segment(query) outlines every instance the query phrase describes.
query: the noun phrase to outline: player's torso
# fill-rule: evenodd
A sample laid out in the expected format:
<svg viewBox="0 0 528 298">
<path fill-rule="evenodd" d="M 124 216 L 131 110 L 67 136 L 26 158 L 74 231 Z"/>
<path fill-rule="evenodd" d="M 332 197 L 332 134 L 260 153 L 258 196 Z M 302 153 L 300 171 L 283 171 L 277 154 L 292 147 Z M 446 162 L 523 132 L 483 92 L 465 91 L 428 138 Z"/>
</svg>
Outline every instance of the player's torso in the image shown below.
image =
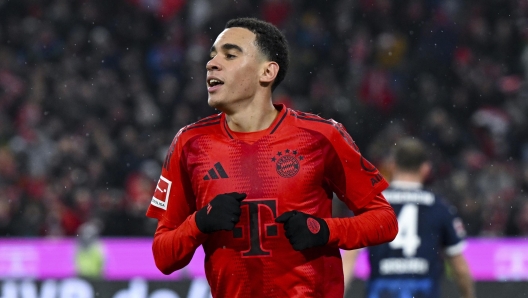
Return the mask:
<svg viewBox="0 0 528 298">
<path fill-rule="evenodd" d="M 275 218 L 284 212 L 292 210 L 298 210 L 321 217 L 331 217 L 331 201 L 324 182 L 324 156 L 322 156 L 324 141 L 318 135 L 293 127 L 282 127 L 281 134 L 269 134 L 251 144 L 219 134 L 202 135 L 192 140 L 184 149 L 186 166 L 197 201 L 197 209 L 201 208 L 218 194 L 232 192 L 247 193 L 247 198 L 242 201 L 240 220 L 233 231 L 218 232 L 211 236 L 203 245 L 207 255 L 206 270 L 216 293 L 239 291 L 239 297 L 282 297 L 295 296 L 294 288 L 290 282 L 295 283 L 295 278 L 303 278 L 305 283 L 321 284 L 320 274 L 324 274 L 330 264 L 335 264 L 335 270 L 342 270 L 337 249 L 335 256 L 323 257 L 312 252 L 304 253 L 295 252 L 283 234 L 282 225 L 275 223 Z M 236 283 L 226 281 L 233 275 L 243 278 Z M 312 297 L 310 293 L 298 292 L 299 297 Z M 309 256 L 313 260 L 302 267 Z M 244 287 L 250 283 L 252 287 Z"/>
<path fill-rule="evenodd" d="M 322 155 L 322 140 L 306 131 L 292 127 L 290 135 L 281 134 L 280 136 L 268 135 L 263 137 L 253 144 L 249 144 L 239 140 L 227 138 L 222 135 L 214 134 L 200 136 L 189 142 L 183 152 L 194 193 L 197 199 L 197 209 L 203 207 L 218 194 L 232 192 L 243 192 L 247 194 L 246 202 L 264 199 L 276 201 L 274 209 L 283 211 L 295 209 L 314 214 L 319 213 L 320 199 L 327 196 L 323 188 L 323 179 L 324 159 Z M 282 200 L 283 196 L 288 196 L 287 200 Z"/>
<path fill-rule="evenodd" d="M 399 232 L 396 238 L 392 242 L 368 248 L 371 267 L 371 281 L 368 286 L 371 297 L 436 297 L 438 290 L 438 279 L 442 271 L 443 263 L 441 256 L 442 252 L 442 233 L 435 209 L 440 207 L 435 202 L 435 198 L 432 193 L 423 191 L 412 191 L 388 189 L 384 194 L 393 207 L 398 218 Z"/>
</svg>

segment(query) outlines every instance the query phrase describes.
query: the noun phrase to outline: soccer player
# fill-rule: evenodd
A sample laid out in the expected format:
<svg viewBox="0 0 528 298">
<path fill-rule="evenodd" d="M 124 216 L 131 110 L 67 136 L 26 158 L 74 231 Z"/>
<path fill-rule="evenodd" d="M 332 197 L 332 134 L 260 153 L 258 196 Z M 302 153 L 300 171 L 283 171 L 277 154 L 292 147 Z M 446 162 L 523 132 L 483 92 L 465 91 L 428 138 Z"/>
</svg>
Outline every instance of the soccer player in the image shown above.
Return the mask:
<svg viewBox="0 0 528 298">
<path fill-rule="evenodd" d="M 243 18 L 230 20 L 212 45 L 207 70 L 208 104 L 222 112 L 184 127 L 176 135 L 169 150 L 147 216 L 159 219 L 153 242 L 153 252 L 156 265 L 165 275 L 187 266 L 198 246 L 203 245 L 205 253 L 205 272 L 214 297 L 343 297 L 344 285 L 340 249 L 353 249 L 383 243 L 393 239 L 398 231 L 395 212 L 380 193 L 389 185 L 375 167 L 363 158 L 351 137 L 339 123 L 272 103 L 272 91 L 285 77 L 289 62 L 287 43 L 282 33 L 271 24 L 256 19 Z M 333 192 L 359 216 L 351 218 L 331 218 Z"/>
<path fill-rule="evenodd" d="M 475 298 L 474 287 L 467 263 L 463 255 L 465 230 L 461 221 L 456 215 L 453 208 L 436 195 L 424 189 L 422 184 L 430 173 L 431 165 L 427 157 L 428 153 L 424 144 L 417 139 L 405 138 L 397 142 L 393 155 L 393 173 L 390 185 L 383 193 L 398 215 L 399 233 L 392 242 L 367 248 L 371 270 L 370 277 L 367 283 L 366 297 L 371 298 L 385 297 L 390 298 L 440 298 L 440 280 L 446 259 L 450 266 L 462 298 Z M 344 263 L 347 291 L 353 276 L 353 269 L 359 250 L 345 252 Z"/>
</svg>

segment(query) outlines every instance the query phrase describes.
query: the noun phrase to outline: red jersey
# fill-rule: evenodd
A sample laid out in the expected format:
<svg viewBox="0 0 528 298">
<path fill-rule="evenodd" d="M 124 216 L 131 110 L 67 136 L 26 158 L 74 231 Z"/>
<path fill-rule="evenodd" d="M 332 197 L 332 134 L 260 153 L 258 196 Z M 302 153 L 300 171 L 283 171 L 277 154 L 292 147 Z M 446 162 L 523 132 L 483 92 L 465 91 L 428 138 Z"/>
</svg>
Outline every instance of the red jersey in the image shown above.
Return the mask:
<svg viewBox="0 0 528 298">
<path fill-rule="evenodd" d="M 205 252 L 205 271 L 214 297 L 343 297 L 343 272 L 339 248 L 351 249 L 388 241 L 378 234 L 369 238 L 352 232 L 359 229 L 353 218 L 331 218 L 333 191 L 356 215 L 389 185 L 375 167 L 362 157 L 353 140 L 340 123 L 277 105 L 280 114 L 266 131 L 257 133 L 262 137 L 248 142 L 249 138 L 239 138 L 242 134 L 232 132 L 228 127 L 223 113 L 205 118 L 180 130 L 176 136 L 167 155 L 147 216 L 159 219 L 159 225 L 154 238 L 153 251 L 158 268 L 166 274 L 182 268 L 188 264 L 198 246 L 202 244 Z M 293 209 L 324 219 L 329 225 L 330 237 L 327 245 L 295 252 L 284 233 L 284 228 L 275 222 L 276 217 Z M 201 233 L 196 226 L 194 214 L 217 195 L 230 192 L 246 193 L 247 197 L 242 201 L 240 221 L 232 231 L 223 231 L 206 234 Z"/>
</svg>

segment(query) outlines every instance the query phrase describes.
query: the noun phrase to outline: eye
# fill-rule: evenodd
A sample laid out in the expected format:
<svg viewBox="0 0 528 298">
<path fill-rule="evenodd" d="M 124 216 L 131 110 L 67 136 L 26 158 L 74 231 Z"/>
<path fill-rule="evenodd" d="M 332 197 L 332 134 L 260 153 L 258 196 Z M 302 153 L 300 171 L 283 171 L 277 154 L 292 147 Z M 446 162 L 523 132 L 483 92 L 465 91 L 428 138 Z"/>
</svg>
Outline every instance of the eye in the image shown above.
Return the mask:
<svg viewBox="0 0 528 298">
<path fill-rule="evenodd" d="M 235 55 L 230 54 L 226 54 L 226 58 L 228 59 L 232 59 L 236 57 Z"/>
</svg>

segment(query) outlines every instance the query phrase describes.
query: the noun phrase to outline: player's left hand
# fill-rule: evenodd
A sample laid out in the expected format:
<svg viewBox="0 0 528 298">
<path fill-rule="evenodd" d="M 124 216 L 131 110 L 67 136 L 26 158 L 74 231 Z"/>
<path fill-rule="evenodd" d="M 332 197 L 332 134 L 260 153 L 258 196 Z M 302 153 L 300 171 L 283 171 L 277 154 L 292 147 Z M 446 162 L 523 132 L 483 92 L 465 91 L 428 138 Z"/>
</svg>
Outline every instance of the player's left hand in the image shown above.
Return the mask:
<svg viewBox="0 0 528 298">
<path fill-rule="evenodd" d="M 284 213 L 274 220 L 278 223 L 284 223 L 285 235 L 288 238 L 294 249 L 298 251 L 313 247 L 325 245 L 329 239 L 329 229 L 327 224 L 323 219 L 315 217 L 299 211 L 293 210 L 295 211 L 289 211 Z"/>
</svg>

